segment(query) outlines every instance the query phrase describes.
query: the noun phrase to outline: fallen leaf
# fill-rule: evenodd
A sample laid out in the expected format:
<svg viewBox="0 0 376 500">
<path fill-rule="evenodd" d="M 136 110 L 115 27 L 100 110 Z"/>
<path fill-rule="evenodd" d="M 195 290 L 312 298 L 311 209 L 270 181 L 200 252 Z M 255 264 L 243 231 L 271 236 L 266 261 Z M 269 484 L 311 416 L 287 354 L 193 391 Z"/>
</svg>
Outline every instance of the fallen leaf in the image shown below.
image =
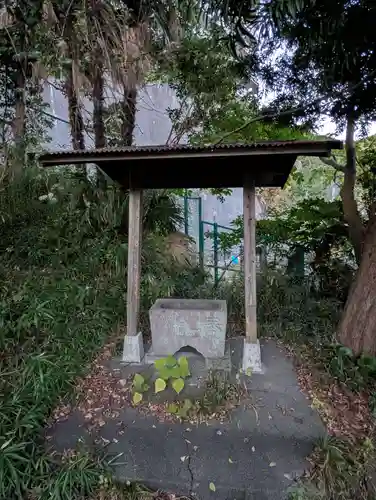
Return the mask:
<svg viewBox="0 0 376 500">
<path fill-rule="evenodd" d="M 212 482 L 210 482 L 209 485 L 209 489 L 214 492 L 216 491 L 216 488 L 214 483 Z"/>
<path fill-rule="evenodd" d="M 233 464 L 234 463 L 232 459 L 230 458 L 228 459 L 229 463 Z"/>
<path fill-rule="evenodd" d="M 254 451 L 255 453 L 255 448 L 253 445 L 251 449 L 253 453 Z"/>
<path fill-rule="evenodd" d="M 186 432 L 190 432 L 193 430 L 190 428 L 186 428 L 186 430 L 185 428 Z"/>
<path fill-rule="evenodd" d="M 198 446 L 194 445 L 196 446 L 193 446 L 193 450 L 196 451 L 198 450 Z"/>
<path fill-rule="evenodd" d="M 126 386 L 127 382 L 127 380 L 125 379 L 121 379 L 120 378 L 119 383 L 122 387 Z"/>
<path fill-rule="evenodd" d="M 112 439 L 113 443 L 117 444 L 118 443 L 118 439 L 114 438 L 113 437 L 113 441 Z"/>
<path fill-rule="evenodd" d="M 187 457 L 185 456 L 181 456 L 180 459 L 183 463 L 185 461 Z"/>
<path fill-rule="evenodd" d="M 244 438 L 244 443 L 248 443 L 249 441 L 249 439 L 248 438 Z"/>
<path fill-rule="evenodd" d="M 274 462 L 270 462 L 269 467 L 275 467 L 276 465 L 276 463 Z"/>
<path fill-rule="evenodd" d="M 222 435 L 222 433 L 219 429 L 216 433 L 218 435 Z"/>
</svg>

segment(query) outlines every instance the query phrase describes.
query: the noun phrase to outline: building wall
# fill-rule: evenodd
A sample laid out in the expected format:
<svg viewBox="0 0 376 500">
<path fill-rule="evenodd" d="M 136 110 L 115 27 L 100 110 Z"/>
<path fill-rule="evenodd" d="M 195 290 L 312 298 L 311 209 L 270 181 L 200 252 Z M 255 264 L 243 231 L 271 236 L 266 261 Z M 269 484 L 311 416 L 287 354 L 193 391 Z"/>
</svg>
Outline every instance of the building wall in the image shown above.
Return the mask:
<svg viewBox="0 0 376 500">
<path fill-rule="evenodd" d="M 149 84 L 138 91 L 136 122 L 134 137 L 134 144 L 139 146 L 146 145 L 158 145 L 165 144 L 168 138 L 172 124 L 167 112 L 168 108 L 178 108 L 178 102 L 175 92 L 166 84 Z M 71 148 L 70 132 L 67 100 L 60 90 L 47 83 L 44 88 L 44 101 L 50 105 L 50 113 L 57 116 L 50 133 L 51 141 L 46 147 L 51 150 L 65 150 Z M 234 219 L 243 212 L 243 205 L 242 188 L 233 189 L 233 195 L 226 198 L 223 204 L 216 197 L 209 194 L 201 195 L 203 199 L 203 219 L 209 221 L 216 221 L 219 225 L 229 226 Z M 92 111 L 92 104 L 88 98 L 84 102 L 85 115 L 88 119 Z M 261 205 L 257 199 L 256 212 L 256 217 L 261 218 L 263 211 Z M 93 147 L 93 137 L 86 133 L 86 147 Z M 110 104 L 114 99 L 113 94 L 106 97 L 106 104 Z"/>
</svg>

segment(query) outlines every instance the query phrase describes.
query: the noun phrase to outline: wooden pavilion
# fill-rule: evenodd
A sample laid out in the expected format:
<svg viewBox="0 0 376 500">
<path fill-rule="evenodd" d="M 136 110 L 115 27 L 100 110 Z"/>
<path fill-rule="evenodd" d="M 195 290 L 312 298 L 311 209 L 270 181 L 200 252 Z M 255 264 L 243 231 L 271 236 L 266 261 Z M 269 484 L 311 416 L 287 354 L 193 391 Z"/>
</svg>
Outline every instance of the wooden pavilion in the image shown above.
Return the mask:
<svg viewBox="0 0 376 500">
<path fill-rule="evenodd" d="M 244 187 L 244 262 L 245 284 L 245 314 L 246 334 L 243 364 L 244 369 L 260 366 L 260 354 L 257 336 L 256 289 L 255 187 L 283 187 L 298 156 L 315 156 L 330 157 L 332 149 L 342 149 L 342 142 L 337 140 L 305 140 L 303 141 L 262 141 L 249 144 L 228 144 L 212 146 L 155 146 L 108 148 L 97 150 L 90 150 L 46 153 L 40 156 L 40 164 L 45 167 L 72 164 L 95 164 L 112 179 L 129 191 L 129 229 L 127 295 L 127 334 L 129 338 L 139 335 L 138 326 L 140 303 L 140 289 L 142 218 L 142 193 L 144 189 L 161 188 L 201 188 Z M 140 362 L 140 351 L 132 346 L 127 359 L 131 361 Z"/>
</svg>

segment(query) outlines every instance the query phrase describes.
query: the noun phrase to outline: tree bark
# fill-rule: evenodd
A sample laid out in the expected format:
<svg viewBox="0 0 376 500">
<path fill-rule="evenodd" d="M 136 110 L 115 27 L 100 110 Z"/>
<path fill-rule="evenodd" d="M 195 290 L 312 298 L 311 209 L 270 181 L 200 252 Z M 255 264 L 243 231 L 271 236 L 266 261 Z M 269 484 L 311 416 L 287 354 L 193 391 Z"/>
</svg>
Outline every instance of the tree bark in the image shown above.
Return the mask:
<svg viewBox="0 0 376 500">
<path fill-rule="evenodd" d="M 132 146 L 133 140 L 133 135 L 135 126 L 136 110 L 136 105 L 137 93 L 136 89 L 130 89 L 124 88 L 123 99 L 121 104 L 122 110 L 122 116 L 121 129 L 122 141 L 124 146 Z"/>
<path fill-rule="evenodd" d="M 83 119 L 80 107 L 76 90 L 74 86 L 72 68 L 69 68 L 66 78 L 65 83 L 65 89 L 68 101 L 69 117 L 70 126 L 71 130 L 71 136 L 72 146 L 74 150 L 85 150 L 84 127 Z"/>
<path fill-rule="evenodd" d="M 84 124 L 77 94 L 74 84 L 72 67 L 70 67 L 67 73 L 65 83 L 65 91 L 67 96 L 71 138 L 72 146 L 74 150 L 85 150 Z M 76 169 L 76 176 L 82 181 L 87 182 L 86 168 L 84 163 L 81 165 L 77 165 Z"/>
<path fill-rule="evenodd" d="M 103 116 L 104 112 L 104 88 L 103 65 L 101 62 L 101 55 L 97 50 L 94 59 L 94 63 L 92 68 L 93 78 L 93 122 L 94 134 L 95 148 L 104 148 L 106 145 L 105 128 Z M 97 178 L 97 187 L 101 189 L 105 189 L 107 182 L 104 174 L 98 167 L 96 172 Z"/>
<path fill-rule="evenodd" d="M 343 205 L 344 217 L 348 225 L 349 237 L 354 249 L 356 260 L 359 266 L 361 261 L 364 233 L 364 227 L 360 216 L 354 192 L 356 177 L 355 139 L 354 141 L 355 125 L 354 119 L 350 114 L 347 121 L 346 138 L 346 165 L 344 171 L 344 181 L 341 190 L 341 197 Z"/>
<path fill-rule="evenodd" d="M 20 63 L 16 78 L 15 103 L 15 116 L 12 125 L 12 131 L 15 144 L 15 150 L 14 161 L 12 167 L 12 173 L 13 177 L 17 177 L 21 175 L 25 161 L 25 141 L 26 119 L 26 101 L 25 97 L 26 89 L 26 61 Z"/>
<path fill-rule="evenodd" d="M 103 67 L 97 59 L 96 60 L 93 66 L 93 124 L 95 140 L 95 148 L 104 148 L 106 144 L 105 133 L 105 129 L 103 117 L 104 105 L 104 90 Z"/>
<path fill-rule="evenodd" d="M 352 349 L 355 354 L 366 353 L 376 356 L 376 217 L 372 217 L 367 229 L 364 240 L 362 257 L 355 281 L 352 287 L 345 306 L 338 332 L 338 338 L 341 343 Z"/>
</svg>

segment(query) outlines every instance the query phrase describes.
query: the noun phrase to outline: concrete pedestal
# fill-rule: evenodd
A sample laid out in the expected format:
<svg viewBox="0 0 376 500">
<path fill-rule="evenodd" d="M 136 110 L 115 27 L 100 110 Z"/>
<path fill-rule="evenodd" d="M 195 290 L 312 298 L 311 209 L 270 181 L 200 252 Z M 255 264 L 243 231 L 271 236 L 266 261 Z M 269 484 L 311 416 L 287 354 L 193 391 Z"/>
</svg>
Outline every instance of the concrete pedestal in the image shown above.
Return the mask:
<svg viewBox="0 0 376 500">
<path fill-rule="evenodd" d="M 125 335 L 124 340 L 122 362 L 127 363 L 141 363 L 144 357 L 144 352 L 143 337 L 141 331 L 136 335 Z"/>
<path fill-rule="evenodd" d="M 242 368 L 244 372 L 251 371 L 251 373 L 263 373 L 263 370 L 261 360 L 261 353 L 260 344 L 258 340 L 255 342 L 248 342 L 246 338 L 244 341 L 243 354 Z"/>
</svg>

